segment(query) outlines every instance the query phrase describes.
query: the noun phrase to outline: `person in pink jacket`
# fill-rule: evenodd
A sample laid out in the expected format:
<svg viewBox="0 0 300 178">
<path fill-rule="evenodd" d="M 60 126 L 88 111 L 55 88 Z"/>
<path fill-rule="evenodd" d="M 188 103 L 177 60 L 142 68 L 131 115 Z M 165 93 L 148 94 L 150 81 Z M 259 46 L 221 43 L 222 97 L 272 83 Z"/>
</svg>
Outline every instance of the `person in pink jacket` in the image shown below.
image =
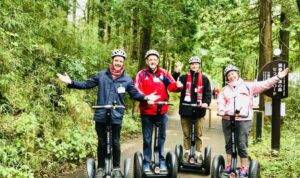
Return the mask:
<svg viewBox="0 0 300 178">
<path fill-rule="evenodd" d="M 248 177 L 248 155 L 247 151 L 248 143 L 248 136 L 250 132 L 252 124 L 253 111 L 252 109 L 253 103 L 253 99 L 254 95 L 261 93 L 266 90 L 270 88 L 288 74 L 288 68 L 278 73 L 278 75 L 268 79 L 264 81 L 256 82 L 246 82 L 242 80 L 239 76 L 239 70 L 236 66 L 230 65 L 224 69 L 224 75 L 227 81 L 227 85 L 223 88 L 217 100 L 218 108 L 218 115 L 222 116 L 222 126 L 225 139 L 225 147 L 227 156 L 226 163 L 227 163 L 224 171 L 225 175 L 230 173 L 231 154 L 231 135 L 230 122 L 229 117 L 224 115 L 234 115 L 234 109 L 239 110 L 241 116 L 248 116 L 246 117 L 236 118 L 236 126 L 238 138 L 238 142 L 237 144 L 238 150 L 238 154 L 241 162 L 240 177 Z"/>
</svg>

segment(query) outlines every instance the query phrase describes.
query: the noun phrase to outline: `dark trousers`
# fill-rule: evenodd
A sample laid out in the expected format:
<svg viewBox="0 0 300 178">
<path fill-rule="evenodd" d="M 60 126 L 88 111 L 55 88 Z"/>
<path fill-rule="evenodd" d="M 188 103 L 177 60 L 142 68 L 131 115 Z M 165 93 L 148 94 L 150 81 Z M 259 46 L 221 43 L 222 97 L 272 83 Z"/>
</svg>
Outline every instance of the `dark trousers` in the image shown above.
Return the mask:
<svg viewBox="0 0 300 178">
<path fill-rule="evenodd" d="M 95 126 L 96 132 L 97 130 L 98 140 L 97 156 L 98 160 L 98 168 L 104 168 L 105 164 L 106 147 L 107 140 L 106 137 L 106 125 L 107 124 L 103 123 L 96 122 Z M 120 144 L 120 140 L 121 124 L 112 124 L 112 136 L 111 134 L 112 140 L 112 148 L 113 164 L 113 168 L 119 168 L 120 166 L 120 159 L 121 153 Z"/>
<path fill-rule="evenodd" d="M 143 148 L 144 158 L 144 162 L 151 162 L 152 154 L 152 135 L 154 126 L 153 125 L 157 116 L 147 115 L 141 115 L 142 122 L 143 142 Z M 166 132 L 168 119 L 167 114 L 165 114 L 160 117 L 161 123 L 160 132 L 158 137 L 159 157 L 160 159 L 164 159 L 164 145 L 166 137 Z"/>
</svg>

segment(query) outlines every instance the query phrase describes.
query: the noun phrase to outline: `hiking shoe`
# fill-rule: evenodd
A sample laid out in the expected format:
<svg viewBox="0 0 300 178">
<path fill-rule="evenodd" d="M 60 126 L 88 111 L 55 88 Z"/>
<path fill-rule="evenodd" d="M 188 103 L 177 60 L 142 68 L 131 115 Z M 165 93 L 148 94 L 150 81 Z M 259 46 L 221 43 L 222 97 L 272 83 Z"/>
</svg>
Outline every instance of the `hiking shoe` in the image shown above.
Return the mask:
<svg viewBox="0 0 300 178">
<path fill-rule="evenodd" d="M 189 156 L 190 150 L 185 150 L 183 157 L 184 162 L 185 161 L 188 161 L 189 160 Z"/>
<path fill-rule="evenodd" d="M 104 169 L 102 168 L 98 168 L 97 170 L 97 174 L 96 172 L 95 178 L 103 178 L 104 174 Z"/>
<path fill-rule="evenodd" d="M 143 165 L 143 171 L 145 172 L 149 172 L 150 170 L 150 166 L 149 162 L 144 162 Z"/>
<path fill-rule="evenodd" d="M 160 160 L 160 170 L 162 171 L 166 171 L 167 170 L 166 161 L 164 160 Z"/>
<path fill-rule="evenodd" d="M 229 175 L 231 170 L 231 165 L 227 165 L 224 170 L 224 172 L 223 170 L 224 175 Z"/>
<path fill-rule="evenodd" d="M 114 178 L 122 178 L 122 174 L 120 168 L 114 168 L 113 170 Z"/>
<path fill-rule="evenodd" d="M 243 178 L 248 177 L 248 169 L 245 167 L 241 167 L 239 171 L 240 178 Z"/>
</svg>

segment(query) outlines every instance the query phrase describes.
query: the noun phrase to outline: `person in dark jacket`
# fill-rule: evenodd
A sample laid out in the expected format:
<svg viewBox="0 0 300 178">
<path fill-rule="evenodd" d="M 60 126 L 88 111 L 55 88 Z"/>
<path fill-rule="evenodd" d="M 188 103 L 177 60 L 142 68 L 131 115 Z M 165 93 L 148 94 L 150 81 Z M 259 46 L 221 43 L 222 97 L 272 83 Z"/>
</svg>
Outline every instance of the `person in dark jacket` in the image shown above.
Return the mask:
<svg viewBox="0 0 300 178">
<path fill-rule="evenodd" d="M 198 56 L 194 56 L 189 59 L 189 66 L 190 70 L 189 70 L 188 74 L 180 76 L 180 71 L 173 73 L 174 80 L 179 80 L 183 84 L 183 88 L 181 92 L 180 100 L 179 113 L 181 117 L 181 124 L 184 136 L 183 142 L 185 151 L 184 154 L 184 159 L 188 159 L 190 151 L 191 143 L 191 137 L 190 139 L 191 131 L 191 117 L 196 117 L 197 118 L 195 126 L 196 158 L 198 162 L 203 159 L 201 154 L 202 144 L 201 136 L 202 136 L 204 124 L 204 117 L 206 113 L 206 109 L 209 105 L 211 101 L 211 88 L 210 83 L 207 77 L 201 73 L 201 60 Z M 200 107 L 198 107 L 196 109 L 194 114 L 192 110 L 192 106 L 184 105 L 185 104 L 196 104 Z"/>
<path fill-rule="evenodd" d="M 97 101 L 97 105 L 109 105 L 113 104 L 120 105 L 124 105 L 124 97 L 126 90 L 132 98 L 139 101 L 147 103 L 146 102 L 148 99 L 150 103 L 159 98 L 158 96 L 153 94 L 147 95 L 141 94 L 136 88 L 131 78 L 125 74 L 124 68 L 123 68 L 126 57 L 126 53 L 122 49 L 117 49 L 112 52 L 112 63 L 107 70 L 101 71 L 91 78 L 87 80 L 82 82 L 76 81 L 71 80 L 67 73 L 64 75 L 58 73 L 57 75 L 61 81 L 67 83 L 69 88 L 84 89 L 89 89 L 98 86 Z M 103 176 L 104 172 L 104 163 L 106 151 L 106 136 L 105 132 L 106 124 L 105 114 L 106 110 L 104 109 L 96 109 L 94 116 L 95 123 L 95 127 L 98 137 L 98 146 L 97 150 L 98 164 L 98 168 L 96 178 Z M 123 108 L 117 108 L 112 110 L 112 145 L 113 163 L 114 173 L 115 177 L 121 177 L 120 166 L 120 135 L 124 110 Z"/>
</svg>

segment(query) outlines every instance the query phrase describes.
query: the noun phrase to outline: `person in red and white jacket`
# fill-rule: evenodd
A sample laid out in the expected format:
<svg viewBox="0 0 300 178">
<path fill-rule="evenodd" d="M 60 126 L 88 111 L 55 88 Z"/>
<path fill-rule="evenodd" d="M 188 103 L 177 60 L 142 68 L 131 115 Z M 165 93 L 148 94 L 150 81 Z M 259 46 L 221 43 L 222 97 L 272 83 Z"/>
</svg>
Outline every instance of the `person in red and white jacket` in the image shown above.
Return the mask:
<svg viewBox="0 0 300 178">
<path fill-rule="evenodd" d="M 161 97 L 155 101 L 168 101 L 169 99 L 168 92 L 180 92 L 183 86 L 181 82 L 176 82 L 171 75 L 167 70 L 163 69 L 158 66 L 160 57 L 159 53 L 155 50 L 148 50 L 145 56 L 147 67 L 138 72 L 135 78 L 134 82 L 137 89 L 143 94 L 147 95 L 152 93 Z M 155 121 L 157 112 L 157 105 L 150 105 L 145 102 L 140 102 L 140 111 L 142 124 L 143 140 L 143 154 L 144 152 L 143 168 L 145 172 L 150 171 L 150 164 L 152 156 L 152 152 L 151 145 L 152 141 L 153 125 Z M 168 119 L 167 112 L 168 114 L 168 105 L 163 105 L 161 111 L 161 127 L 158 142 L 159 147 L 160 169 L 162 170 L 166 170 L 166 166 L 164 156 L 164 145 L 166 137 L 166 131 Z"/>
</svg>

